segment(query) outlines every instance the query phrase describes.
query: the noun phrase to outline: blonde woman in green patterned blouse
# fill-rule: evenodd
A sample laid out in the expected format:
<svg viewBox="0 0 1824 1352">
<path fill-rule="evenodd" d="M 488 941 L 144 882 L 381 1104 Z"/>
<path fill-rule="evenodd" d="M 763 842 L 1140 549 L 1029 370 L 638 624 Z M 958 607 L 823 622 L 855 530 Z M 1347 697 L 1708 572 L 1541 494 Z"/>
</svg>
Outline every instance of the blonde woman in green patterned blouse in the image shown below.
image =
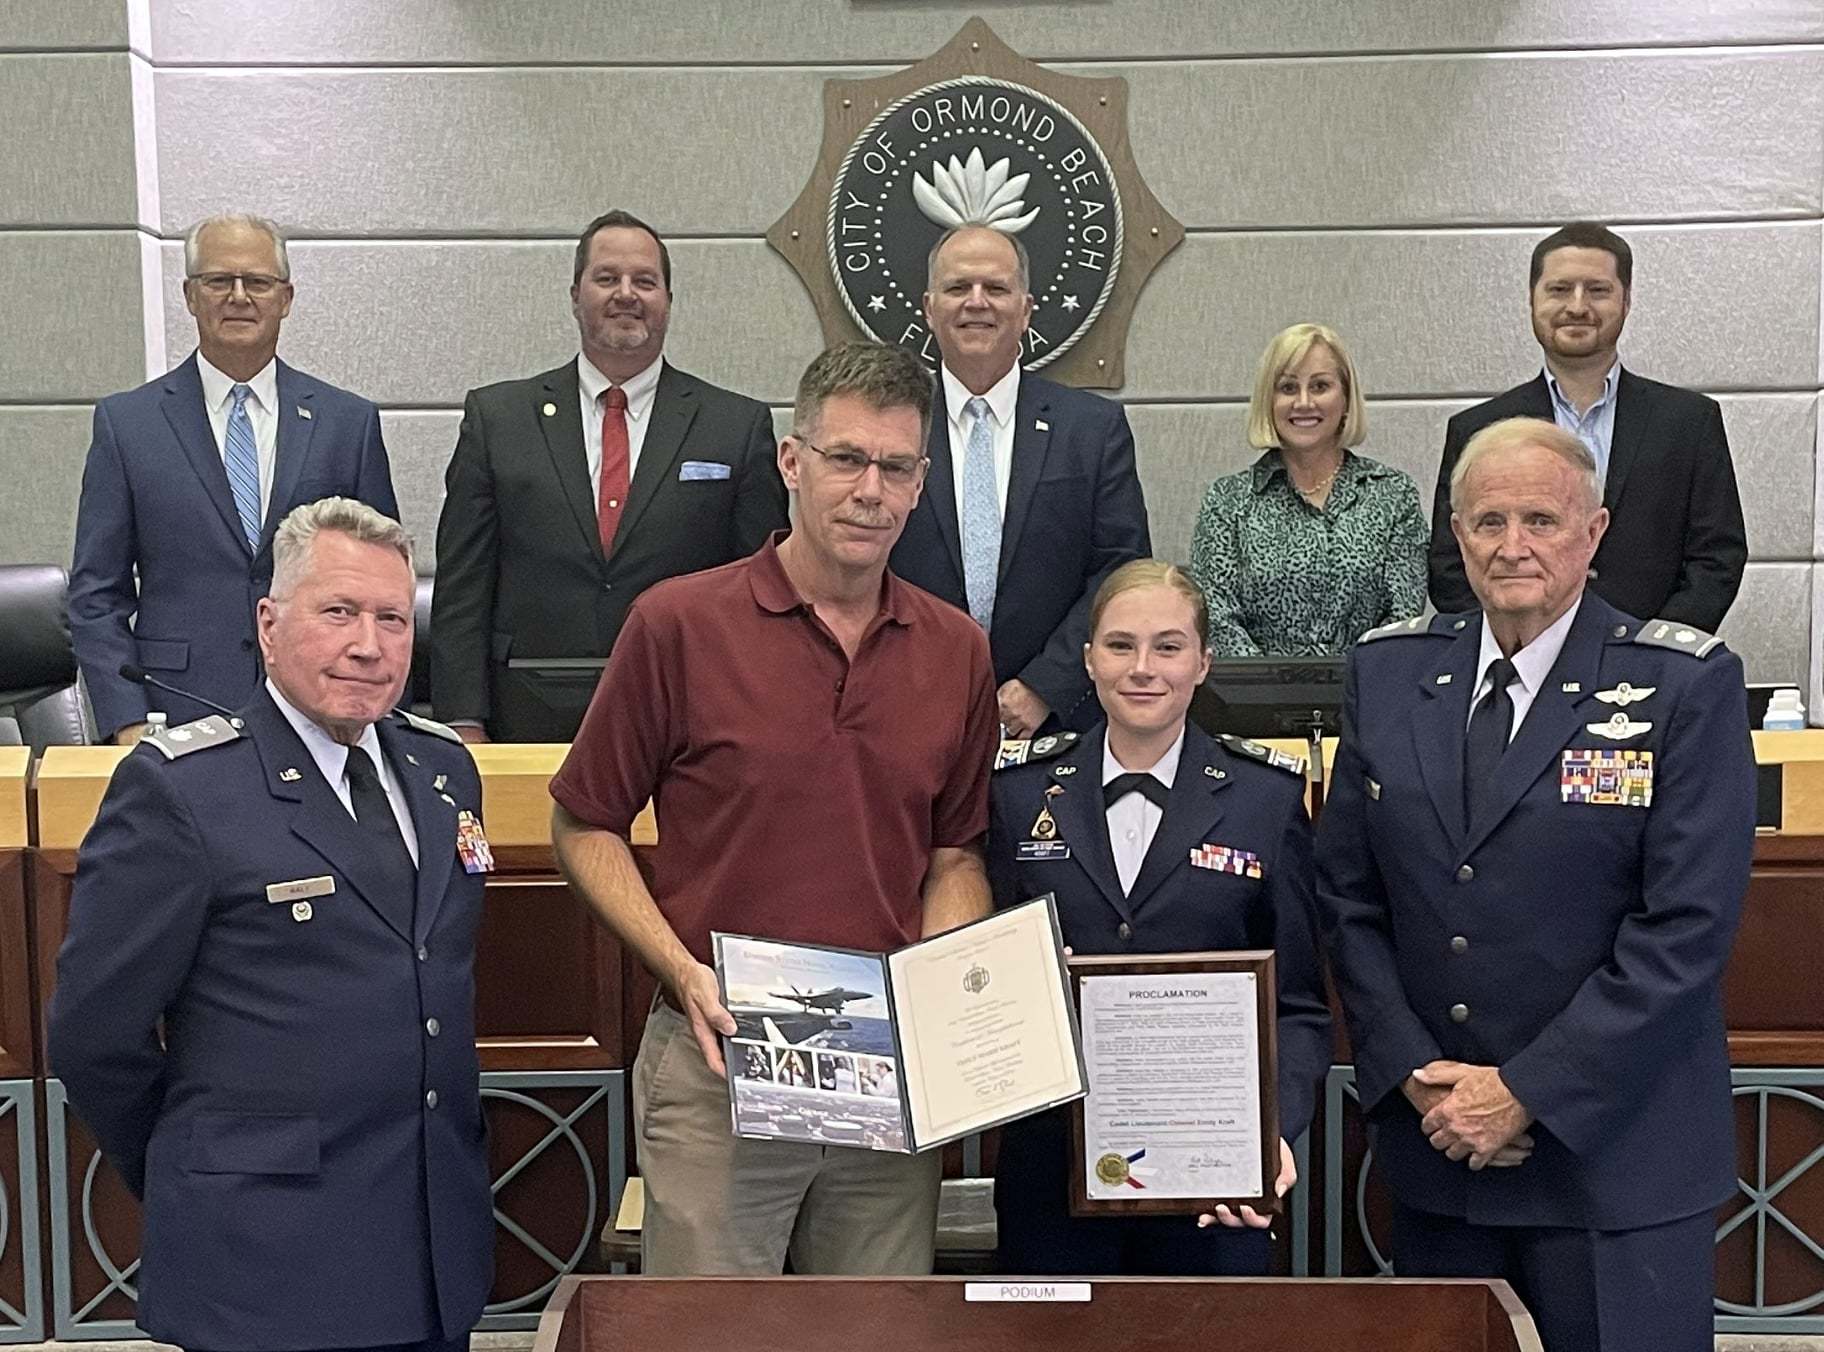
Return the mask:
<svg viewBox="0 0 1824 1352">
<path fill-rule="evenodd" d="M 1205 494 L 1194 533 L 1190 572 L 1209 601 L 1211 652 L 1222 656 L 1339 654 L 1368 629 L 1424 610 L 1428 527 L 1414 483 L 1405 473 L 1349 449 L 1365 439 L 1367 418 L 1355 369 L 1337 335 L 1325 326 L 1299 323 L 1274 337 L 1262 357 L 1249 409 L 1248 440 L 1263 452 L 1249 469 L 1214 480 Z"/>
</svg>

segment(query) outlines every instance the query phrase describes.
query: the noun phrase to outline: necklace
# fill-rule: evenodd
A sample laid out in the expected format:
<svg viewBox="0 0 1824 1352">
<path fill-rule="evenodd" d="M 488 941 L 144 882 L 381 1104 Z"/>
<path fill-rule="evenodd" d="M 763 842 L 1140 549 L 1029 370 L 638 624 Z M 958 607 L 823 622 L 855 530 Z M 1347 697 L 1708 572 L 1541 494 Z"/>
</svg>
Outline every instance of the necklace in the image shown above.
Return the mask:
<svg viewBox="0 0 1824 1352">
<path fill-rule="evenodd" d="M 1294 490 L 1303 498 L 1309 502 L 1320 499 L 1326 495 L 1338 476 L 1341 466 L 1340 461 L 1326 477 L 1309 489 L 1300 487 L 1293 481 Z"/>
</svg>

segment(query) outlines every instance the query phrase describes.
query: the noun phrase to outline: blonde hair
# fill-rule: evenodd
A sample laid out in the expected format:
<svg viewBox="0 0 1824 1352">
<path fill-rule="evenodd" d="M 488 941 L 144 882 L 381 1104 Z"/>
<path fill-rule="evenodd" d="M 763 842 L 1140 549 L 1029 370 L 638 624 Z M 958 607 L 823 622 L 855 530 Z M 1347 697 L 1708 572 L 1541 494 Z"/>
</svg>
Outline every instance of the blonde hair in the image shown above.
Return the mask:
<svg viewBox="0 0 1824 1352">
<path fill-rule="evenodd" d="M 1335 357 L 1345 389 L 1346 405 L 1340 444 L 1348 448 L 1358 445 L 1366 438 L 1368 427 L 1366 411 L 1355 366 L 1335 331 L 1322 324 L 1300 323 L 1284 329 L 1271 340 L 1261 358 L 1248 411 L 1247 434 L 1251 446 L 1263 450 L 1279 446 L 1279 437 L 1273 414 L 1274 389 L 1281 375 L 1301 362 L 1314 346 L 1322 345 Z"/>
<path fill-rule="evenodd" d="M 1162 585 L 1178 593 L 1191 603 L 1200 649 L 1207 649 L 1209 641 L 1208 605 L 1203 592 L 1178 565 L 1163 560 L 1149 558 L 1129 561 L 1108 574 L 1095 593 L 1089 614 L 1089 637 L 1093 642 L 1106 607 L 1118 596 L 1125 592 Z"/>
<path fill-rule="evenodd" d="M 1536 446 L 1560 457 L 1575 471 L 1584 493 L 1586 509 L 1593 511 L 1602 505 L 1602 494 L 1595 460 L 1588 448 L 1578 437 L 1549 420 L 1529 417 L 1511 417 L 1488 425 L 1470 438 L 1452 469 L 1449 485 L 1450 506 L 1453 514 L 1463 508 L 1463 485 L 1472 466 L 1488 455 Z"/>
</svg>

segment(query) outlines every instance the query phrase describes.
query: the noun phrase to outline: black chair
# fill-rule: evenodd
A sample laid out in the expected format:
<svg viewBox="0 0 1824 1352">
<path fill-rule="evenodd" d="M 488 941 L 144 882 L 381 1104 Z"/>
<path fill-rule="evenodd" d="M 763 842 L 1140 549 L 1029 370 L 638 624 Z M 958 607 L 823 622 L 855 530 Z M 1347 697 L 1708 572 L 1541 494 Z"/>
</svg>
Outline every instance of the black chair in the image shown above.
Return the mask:
<svg viewBox="0 0 1824 1352">
<path fill-rule="evenodd" d="M 414 638 L 410 674 L 404 698 L 407 707 L 414 713 L 424 717 L 431 717 L 430 660 L 430 629 L 434 578 L 426 576 L 417 578 L 414 609 Z"/>
<path fill-rule="evenodd" d="M 0 565 L 0 717 L 16 720 L 20 742 L 40 752 L 48 745 L 89 745 L 96 740 L 92 713 L 80 684 L 71 642 L 67 611 L 68 574 L 54 565 Z"/>
</svg>

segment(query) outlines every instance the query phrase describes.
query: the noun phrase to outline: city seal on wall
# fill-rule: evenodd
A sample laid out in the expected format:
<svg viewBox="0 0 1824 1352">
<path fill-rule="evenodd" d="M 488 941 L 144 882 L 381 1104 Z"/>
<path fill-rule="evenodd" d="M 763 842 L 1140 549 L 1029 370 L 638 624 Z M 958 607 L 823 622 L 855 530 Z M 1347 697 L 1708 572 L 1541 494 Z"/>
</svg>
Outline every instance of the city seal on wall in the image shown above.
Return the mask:
<svg viewBox="0 0 1824 1352">
<path fill-rule="evenodd" d="M 795 267 L 817 306 L 827 342 L 860 335 L 905 345 L 934 365 L 939 358 L 922 307 L 929 251 L 946 230 L 967 225 L 994 228 L 1018 239 L 1028 252 L 1034 310 L 1022 364 L 1076 384 L 1107 388 L 1123 383 L 1122 352 L 1134 302 L 1151 268 L 1182 239 L 1182 227 L 1151 197 L 1126 151 L 1125 80 L 1064 77 L 1023 60 L 975 18 L 937 55 L 905 71 L 875 80 L 827 82 L 825 141 L 816 172 L 793 208 L 769 231 L 768 239 Z"/>
</svg>

